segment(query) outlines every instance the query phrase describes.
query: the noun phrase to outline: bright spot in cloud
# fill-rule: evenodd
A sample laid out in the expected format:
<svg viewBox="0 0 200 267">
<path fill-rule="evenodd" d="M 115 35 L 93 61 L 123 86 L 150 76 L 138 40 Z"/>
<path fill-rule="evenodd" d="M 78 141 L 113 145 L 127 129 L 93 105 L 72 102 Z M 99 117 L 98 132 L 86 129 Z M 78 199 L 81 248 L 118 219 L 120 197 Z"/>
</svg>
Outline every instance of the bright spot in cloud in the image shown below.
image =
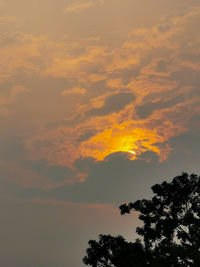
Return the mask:
<svg viewBox="0 0 200 267">
<path fill-rule="evenodd" d="M 136 158 L 136 152 L 129 150 L 128 153 L 129 153 L 129 157 L 127 157 L 131 160 L 135 160 Z"/>
<path fill-rule="evenodd" d="M 133 151 L 127 151 L 132 154 L 137 154 Z"/>
</svg>

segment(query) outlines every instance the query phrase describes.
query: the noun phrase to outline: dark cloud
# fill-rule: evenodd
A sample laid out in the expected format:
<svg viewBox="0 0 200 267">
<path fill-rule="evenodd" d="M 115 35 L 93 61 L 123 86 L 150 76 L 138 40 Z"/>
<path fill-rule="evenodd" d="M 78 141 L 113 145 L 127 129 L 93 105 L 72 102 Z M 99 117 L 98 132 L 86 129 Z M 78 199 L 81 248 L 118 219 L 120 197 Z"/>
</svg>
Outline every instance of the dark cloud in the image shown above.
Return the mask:
<svg viewBox="0 0 200 267">
<path fill-rule="evenodd" d="M 171 79 L 177 81 L 179 84 L 179 86 L 199 86 L 200 84 L 200 78 L 199 71 L 195 71 L 194 69 L 187 67 L 185 67 L 180 70 L 171 74 Z"/>
<path fill-rule="evenodd" d="M 155 69 L 159 72 L 167 72 L 167 68 L 168 64 L 166 61 L 163 60 L 159 62 L 157 66 L 157 69 Z"/>
<path fill-rule="evenodd" d="M 140 106 L 137 106 L 136 109 L 137 114 L 142 118 L 146 118 L 150 115 L 151 115 L 153 111 L 157 110 L 166 109 L 164 108 L 169 108 L 179 103 L 183 102 L 184 98 L 184 96 L 177 96 L 179 97 L 175 97 L 168 100 L 164 100 L 155 102 L 147 102 Z"/>
<path fill-rule="evenodd" d="M 24 156 L 24 148 L 23 141 L 21 138 L 15 137 L 8 137 L 6 138 L 1 140 L 0 143 L 0 158 L 3 160 L 18 160 Z"/>
<path fill-rule="evenodd" d="M 27 167 L 32 171 L 35 173 L 39 173 L 38 174 L 47 178 L 48 178 L 48 180 L 55 182 L 61 182 L 69 179 L 72 178 L 73 173 L 72 172 L 68 167 L 62 166 L 58 166 L 48 165 L 47 161 L 45 160 L 39 160 L 41 161 L 33 162 L 27 162 L 27 161 L 23 164 Z"/>
<path fill-rule="evenodd" d="M 142 197 L 144 194 L 144 190 L 147 192 L 149 188 L 143 189 L 144 185 L 149 173 L 151 173 L 152 177 L 158 164 L 157 159 L 155 162 L 147 163 L 144 159 L 133 161 L 129 161 L 123 153 L 117 153 L 110 156 L 105 162 L 95 163 L 95 162 L 86 160 L 79 165 L 81 168 L 81 164 L 85 166 L 84 168 L 89 167 L 89 174 L 85 182 L 53 188 L 48 190 L 34 190 L 30 189 L 30 194 L 28 189 L 22 193 L 24 197 L 40 197 L 45 199 L 51 198 L 64 201 L 68 201 L 88 203 L 119 203 L 127 200 L 127 199 L 131 200 L 133 194 L 137 194 L 133 197 Z M 146 184 L 148 184 L 147 180 Z"/>
<path fill-rule="evenodd" d="M 133 94 L 127 93 L 121 93 L 113 95 L 112 95 L 107 98 L 102 108 L 94 108 L 89 110 L 84 113 L 80 114 L 78 114 L 75 116 L 70 118 L 70 117 L 60 121 L 52 122 L 47 125 L 47 129 L 53 129 L 60 126 L 68 126 L 72 127 L 77 125 L 88 119 L 89 117 L 94 116 L 103 116 L 113 112 L 118 112 L 123 109 L 126 105 L 135 100 L 135 96 Z M 83 141 L 87 139 L 86 136 L 88 136 L 88 138 L 92 136 L 92 131 L 88 131 L 90 132 L 85 133 L 81 136 L 79 140 Z M 99 90 L 102 95 L 102 90 L 103 89 Z M 94 91 L 91 95 L 91 91 L 90 94 L 90 98 Z M 98 86 L 95 90 L 95 92 L 98 88 Z M 96 92 L 95 95 L 99 95 Z M 106 92 L 107 88 L 105 91 Z"/>
<path fill-rule="evenodd" d="M 176 152 L 172 153 L 175 155 L 175 154 L 180 156 L 180 159 L 184 158 L 188 160 L 187 166 L 195 165 L 194 163 L 199 161 L 200 159 L 200 132 L 190 131 L 185 133 L 184 133 L 179 136 L 172 138 L 170 143 L 171 145 L 175 150 L 176 147 Z M 200 117 L 199 116 L 191 120 L 189 127 L 190 126 L 192 127 L 193 124 L 196 119 L 200 119 Z M 179 160 L 177 157 L 177 161 Z"/>
<path fill-rule="evenodd" d="M 59 166 L 49 165 L 46 160 L 30 161 L 26 160 L 26 151 L 24 147 L 24 144 L 22 139 L 18 137 L 8 137 L 8 138 L 0 140 L 0 160 L 1 166 L 0 175 L 0 179 L 2 179 L 2 184 L 1 188 L 7 186 L 7 191 L 10 187 L 13 194 L 18 193 L 24 192 L 20 186 L 14 184 L 24 184 L 22 175 L 33 175 L 33 181 L 39 177 L 46 180 L 46 182 L 50 181 L 56 184 L 69 180 L 73 179 L 74 175 L 74 171 L 65 166 Z M 29 193 L 35 192 L 35 188 L 29 190 Z M 28 177 L 24 177 L 28 182 Z M 17 168 L 15 171 L 11 168 Z M 6 180 L 13 182 L 11 183 L 9 181 L 7 184 Z M 14 188 L 12 187 L 12 183 L 13 183 Z"/>
<path fill-rule="evenodd" d="M 19 198 L 23 195 L 24 191 L 24 189 L 20 186 L 12 182 L 7 181 L 6 176 L 8 175 L 2 169 L 0 172 L 0 193 L 1 197 L 12 198 Z M 43 191 L 39 192 L 42 193 L 42 192 Z"/>
<path fill-rule="evenodd" d="M 134 78 L 135 78 L 139 77 L 141 69 L 140 71 L 140 68 L 136 68 L 135 66 L 129 69 L 122 69 L 120 74 L 121 74 L 122 79 L 124 84 L 126 85 L 127 84 Z M 118 76 L 115 77 L 118 78 Z"/>
<path fill-rule="evenodd" d="M 161 26 L 160 24 L 158 28 L 160 32 L 164 33 L 170 30 L 171 26 L 172 25 L 165 24 L 161 24 Z"/>
<path fill-rule="evenodd" d="M 138 160 L 131 161 L 126 158 L 126 154 L 122 153 L 116 153 L 111 155 L 103 162 L 96 163 L 91 159 L 80 160 L 76 162 L 76 166 L 80 171 L 84 171 L 87 169 L 89 172 L 85 182 L 62 186 L 46 190 L 38 189 L 20 189 L 21 196 L 28 198 L 33 198 L 38 197 L 44 199 L 53 199 L 61 201 L 67 201 L 87 203 L 120 203 L 150 196 L 151 192 L 150 187 L 154 184 L 165 180 L 169 180 L 183 171 L 198 173 L 200 172 L 199 164 L 200 156 L 200 133 L 187 132 L 170 140 L 170 145 L 174 148 L 168 159 L 162 162 L 159 162 L 157 155 L 152 152 L 143 153 Z M 54 171 L 56 177 L 59 177 L 60 170 L 55 168 Z M 51 179 L 50 168 L 49 170 L 49 179 Z"/>
<path fill-rule="evenodd" d="M 83 114 L 79 114 L 74 117 L 69 118 L 59 121 L 52 122 L 48 123 L 46 128 L 50 130 L 53 129 L 54 129 L 61 126 L 67 126 L 65 127 L 69 126 L 73 127 L 82 122 L 83 120 Z"/>
<path fill-rule="evenodd" d="M 180 54 L 180 58 L 183 60 L 184 60 L 195 63 L 199 63 L 200 59 L 200 55 L 199 55 L 195 53 L 192 53 L 187 52 Z"/>
<path fill-rule="evenodd" d="M 91 130 L 86 130 L 86 132 L 81 135 L 77 140 L 77 142 L 82 142 L 89 139 L 89 138 L 93 136 L 98 132 L 94 130 L 89 131 Z"/>
<path fill-rule="evenodd" d="M 108 96 L 110 97 L 106 98 L 105 102 L 103 106 L 104 107 L 92 109 L 87 112 L 86 115 L 93 116 L 103 116 L 113 112 L 118 112 L 123 109 L 126 105 L 135 100 L 135 96 L 129 93 L 119 93 L 119 94 Z"/>
</svg>

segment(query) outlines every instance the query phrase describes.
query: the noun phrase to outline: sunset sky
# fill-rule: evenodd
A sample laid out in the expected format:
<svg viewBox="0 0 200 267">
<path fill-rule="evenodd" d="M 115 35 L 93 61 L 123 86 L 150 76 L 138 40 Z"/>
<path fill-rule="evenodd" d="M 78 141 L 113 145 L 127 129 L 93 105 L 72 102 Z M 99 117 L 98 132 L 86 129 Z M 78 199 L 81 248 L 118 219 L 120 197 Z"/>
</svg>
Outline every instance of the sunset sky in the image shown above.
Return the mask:
<svg viewBox="0 0 200 267">
<path fill-rule="evenodd" d="M 200 174 L 200 0 L 84 0 L 80 1 L 68 0 L 0 0 L 0 193 L 1 226 L 0 251 L 0 266 L 15 267 L 83 267 L 82 261 L 89 239 L 95 239 L 102 233 L 115 235 L 122 234 L 129 240 L 135 240 L 135 228 L 138 224 L 137 214 L 123 216 L 119 214 L 118 206 L 124 202 L 151 197 L 150 186 L 170 179 L 184 171 Z"/>
</svg>

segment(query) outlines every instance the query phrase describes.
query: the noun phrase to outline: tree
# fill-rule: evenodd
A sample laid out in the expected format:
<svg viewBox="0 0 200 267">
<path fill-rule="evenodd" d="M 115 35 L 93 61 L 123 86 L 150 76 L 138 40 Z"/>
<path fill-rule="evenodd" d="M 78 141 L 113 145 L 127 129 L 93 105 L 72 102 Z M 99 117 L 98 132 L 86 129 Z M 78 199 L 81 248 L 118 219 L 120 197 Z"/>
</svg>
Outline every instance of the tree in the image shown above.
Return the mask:
<svg viewBox="0 0 200 267">
<path fill-rule="evenodd" d="M 110 235 L 99 235 L 99 241 L 90 240 L 89 242 L 90 248 L 87 249 L 87 256 L 82 260 L 86 265 L 90 265 L 94 267 L 127 267 L 127 266 L 131 267 L 133 262 L 137 263 L 140 267 L 146 266 L 146 261 L 144 255 L 145 254 L 143 246 L 139 240 L 134 243 L 124 241 L 126 240 L 121 236 L 114 237 Z"/>
<path fill-rule="evenodd" d="M 118 267 L 137 267 L 150 266 L 155 267 L 159 266 L 166 267 L 200 267 L 200 176 L 192 174 L 183 173 L 176 177 L 170 182 L 165 182 L 152 186 L 152 190 L 154 194 L 151 200 L 144 199 L 119 206 L 122 215 L 128 213 L 134 210 L 139 212 L 139 219 L 143 222 L 143 226 L 136 229 L 137 234 L 141 235 L 141 241 L 137 240 L 133 243 L 129 243 L 121 236 L 116 237 L 101 235 L 99 241 L 89 241 L 90 248 L 87 251 L 87 256 L 83 259 L 84 263 L 93 267 L 109 267 L 113 266 Z"/>
</svg>

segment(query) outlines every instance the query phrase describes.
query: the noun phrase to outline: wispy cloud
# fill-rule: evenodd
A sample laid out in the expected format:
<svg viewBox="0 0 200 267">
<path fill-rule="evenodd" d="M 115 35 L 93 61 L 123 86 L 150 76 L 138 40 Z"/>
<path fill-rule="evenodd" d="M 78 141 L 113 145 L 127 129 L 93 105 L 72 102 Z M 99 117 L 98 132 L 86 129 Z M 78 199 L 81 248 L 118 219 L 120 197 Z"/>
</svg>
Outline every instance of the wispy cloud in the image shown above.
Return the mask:
<svg viewBox="0 0 200 267">
<path fill-rule="evenodd" d="M 63 96 L 68 95 L 77 95 L 75 94 L 80 95 L 84 95 L 86 93 L 86 89 L 85 88 L 73 87 L 75 88 L 70 88 L 72 89 L 62 91 L 62 95 L 65 95 Z"/>
<path fill-rule="evenodd" d="M 68 12 L 79 12 L 89 8 L 94 5 L 94 2 L 88 1 L 77 1 L 79 2 L 75 2 L 70 5 L 65 9 L 67 13 Z"/>
</svg>

